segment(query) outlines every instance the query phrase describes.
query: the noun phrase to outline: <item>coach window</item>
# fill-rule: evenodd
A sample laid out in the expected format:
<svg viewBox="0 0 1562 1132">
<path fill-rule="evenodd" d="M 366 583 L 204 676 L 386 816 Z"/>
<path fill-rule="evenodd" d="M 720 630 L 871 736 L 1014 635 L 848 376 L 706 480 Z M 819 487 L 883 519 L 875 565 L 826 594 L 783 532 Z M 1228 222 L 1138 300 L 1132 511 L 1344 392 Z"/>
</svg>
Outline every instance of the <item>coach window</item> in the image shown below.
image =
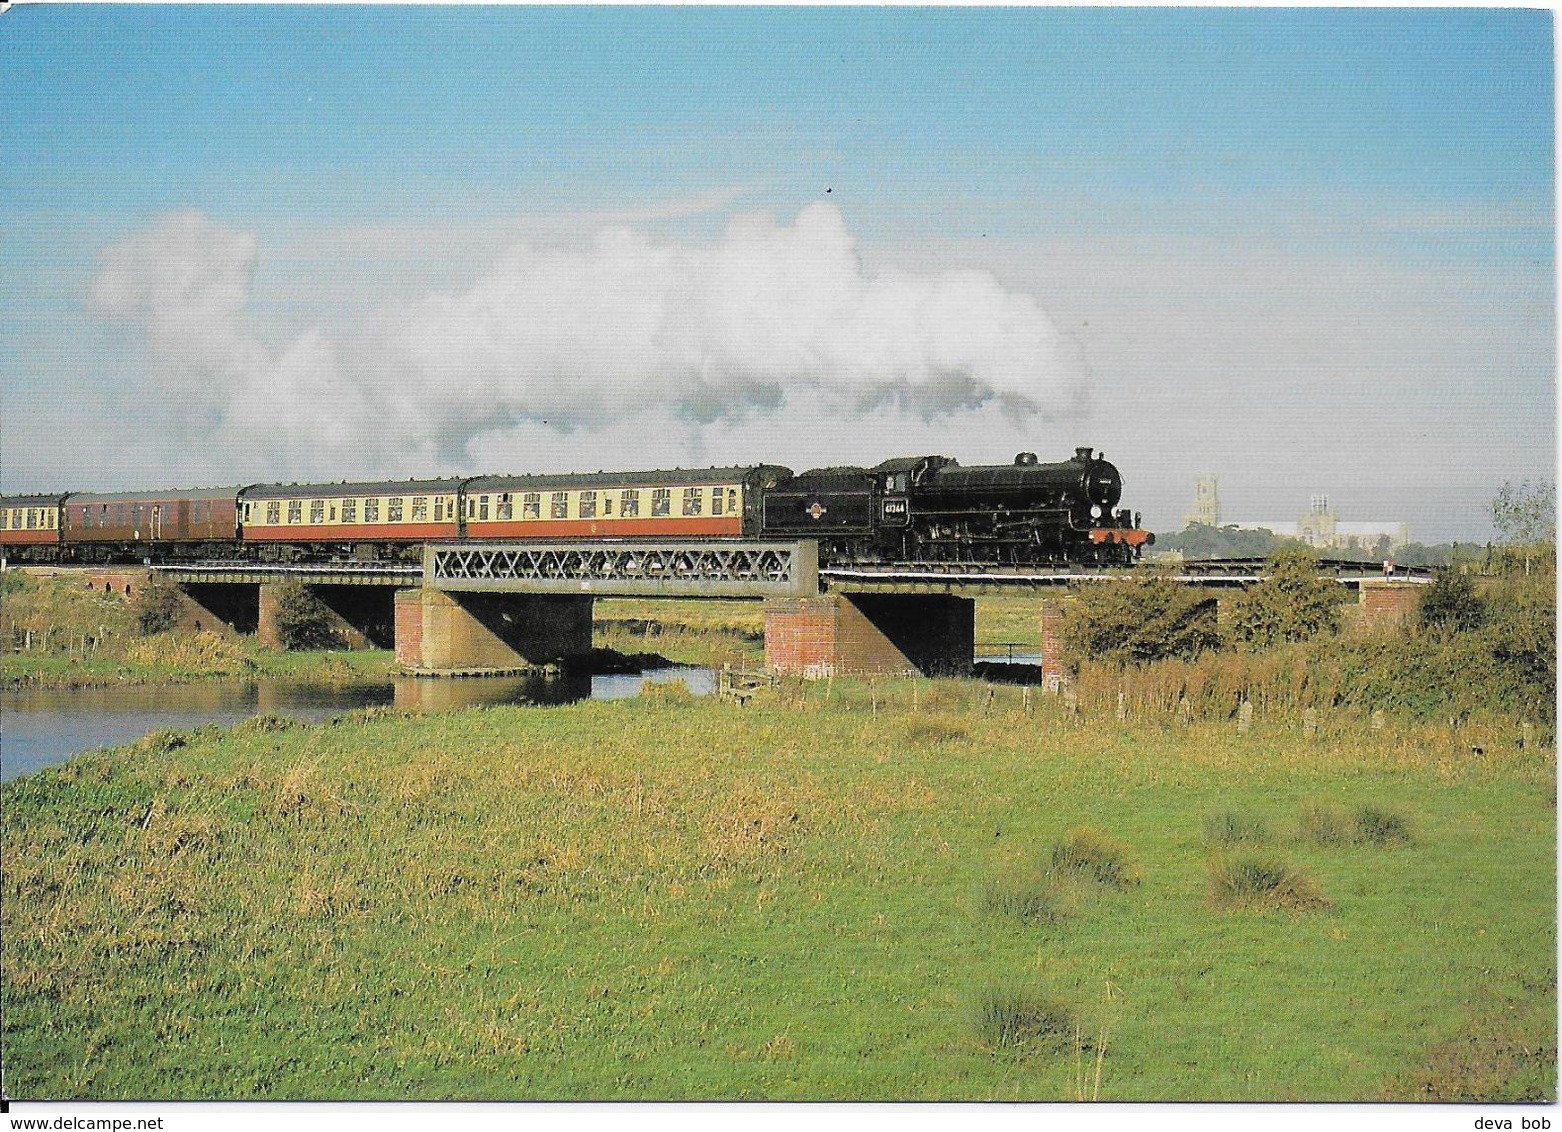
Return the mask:
<svg viewBox="0 0 1562 1132">
<path fill-rule="evenodd" d="M 620 511 L 621 517 L 636 517 L 639 513 L 639 492 L 634 489 L 626 489 L 621 493 L 620 504 Z"/>
<path fill-rule="evenodd" d="M 428 497 L 413 497 L 411 508 L 411 521 L 416 523 L 428 521 Z"/>
<path fill-rule="evenodd" d="M 582 491 L 579 498 L 579 517 L 583 519 L 595 518 L 597 514 L 597 493 L 593 491 Z"/>
<path fill-rule="evenodd" d="M 522 515 L 523 519 L 540 519 L 540 493 L 534 492 L 524 493 Z"/>
<path fill-rule="evenodd" d="M 79 520 L 82 528 L 89 528 L 92 526 L 90 509 L 86 507 L 82 507 L 80 513 Z M 4 529 L 5 525 L 5 513 L 0 512 L 0 529 Z"/>
<path fill-rule="evenodd" d="M 280 501 L 269 501 L 267 504 L 267 514 L 266 521 L 268 525 L 275 525 L 279 523 L 280 519 Z"/>
<path fill-rule="evenodd" d="M 10 511 L 7 509 L 0 509 L 0 530 L 5 530 L 10 528 Z"/>
<path fill-rule="evenodd" d="M 289 524 L 296 524 L 302 522 L 302 500 L 289 500 L 288 505 L 287 520 Z"/>
<path fill-rule="evenodd" d="M 613 500 L 610 493 L 604 491 L 602 501 L 602 511 L 604 516 L 611 516 L 613 513 Z"/>
<path fill-rule="evenodd" d="M 325 507 L 325 500 L 311 500 L 310 509 L 310 523 L 314 525 L 320 525 L 324 523 Z"/>
<path fill-rule="evenodd" d="M 356 523 L 357 519 L 357 510 L 358 500 L 354 498 L 342 500 L 342 523 Z"/>
<path fill-rule="evenodd" d="M 683 490 L 682 507 L 682 513 L 686 516 L 697 516 L 702 514 L 703 504 L 703 491 L 699 488 L 687 488 Z"/>
<path fill-rule="evenodd" d="M 434 522 L 444 522 L 445 512 L 444 498 L 435 498 L 434 511 Z"/>
<path fill-rule="evenodd" d="M 482 521 L 488 521 L 490 513 L 490 496 L 486 495 L 479 496 L 478 509 L 478 519 Z"/>
<path fill-rule="evenodd" d="M 398 523 L 402 521 L 404 508 L 404 499 L 401 497 L 393 497 L 389 499 L 387 506 L 387 521 L 393 523 Z"/>
<path fill-rule="evenodd" d="M 722 515 L 724 510 L 724 498 L 720 487 L 712 489 L 711 498 L 711 512 L 713 516 Z"/>
<path fill-rule="evenodd" d="M 26 511 L 26 529 L 30 530 L 35 529 L 36 521 L 36 510 L 29 507 Z"/>
<path fill-rule="evenodd" d="M 363 509 L 364 515 L 363 521 L 366 523 L 375 523 L 379 521 L 380 501 L 378 498 L 368 498 L 364 500 L 364 505 Z"/>
<path fill-rule="evenodd" d="M 653 517 L 670 515 L 670 504 L 671 490 L 664 488 L 653 489 L 651 512 Z"/>
<path fill-rule="evenodd" d="M 507 521 L 513 519 L 513 496 L 509 493 L 501 493 L 498 497 L 495 507 L 495 520 Z"/>
<path fill-rule="evenodd" d="M 738 492 L 736 488 L 729 488 L 727 491 L 727 510 L 729 514 L 735 514 L 739 511 L 738 504 Z"/>
<path fill-rule="evenodd" d="M 107 527 L 109 524 L 109 509 L 107 504 L 101 504 L 100 508 L 98 524 L 99 527 Z"/>
<path fill-rule="evenodd" d="M 568 517 L 568 492 L 553 492 L 550 498 L 550 517 L 554 519 L 564 519 Z"/>
</svg>

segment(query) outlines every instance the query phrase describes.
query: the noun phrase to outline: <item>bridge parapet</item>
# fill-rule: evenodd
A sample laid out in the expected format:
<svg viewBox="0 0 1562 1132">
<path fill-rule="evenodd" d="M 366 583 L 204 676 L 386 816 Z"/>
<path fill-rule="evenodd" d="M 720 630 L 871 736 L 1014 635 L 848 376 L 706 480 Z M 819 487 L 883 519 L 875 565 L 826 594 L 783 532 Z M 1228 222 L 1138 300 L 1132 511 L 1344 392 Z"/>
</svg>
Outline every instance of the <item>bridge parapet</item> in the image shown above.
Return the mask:
<svg viewBox="0 0 1562 1132">
<path fill-rule="evenodd" d="M 660 542 L 516 544 L 496 543 L 431 544 L 425 547 L 424 583 L 433 589 L 462 592 L 497 592 L 607 596 L 716 597 L 815 596 L 819 591 L 817 542 L 806 540 L 795 542 L 672 543 Z"/>
</svg>

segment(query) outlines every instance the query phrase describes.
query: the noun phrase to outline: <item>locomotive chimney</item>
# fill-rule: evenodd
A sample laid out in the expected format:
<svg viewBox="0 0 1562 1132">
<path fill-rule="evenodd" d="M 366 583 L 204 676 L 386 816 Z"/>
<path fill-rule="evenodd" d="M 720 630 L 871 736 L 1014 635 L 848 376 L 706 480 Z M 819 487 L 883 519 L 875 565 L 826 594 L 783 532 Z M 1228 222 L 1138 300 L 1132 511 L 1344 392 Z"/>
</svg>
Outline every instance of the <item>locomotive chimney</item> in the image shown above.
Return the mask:
<svg viewBox="0 0 1562 1132">
<path fill-rule="evenodd" d="M 1038 464 L 1038 457 L 1036 453 L 1032 452 L 1021 452 L 1016 454 L 1014 461 L 1015 466 L 1029 466 Z"/>
<path fill-rule="evenodd" d="M 1075 451 L 1075 459 L 1085 462 L 1089 462 L 1092 454 L 1092 447 L 1077 447 Z"/>
</svg>

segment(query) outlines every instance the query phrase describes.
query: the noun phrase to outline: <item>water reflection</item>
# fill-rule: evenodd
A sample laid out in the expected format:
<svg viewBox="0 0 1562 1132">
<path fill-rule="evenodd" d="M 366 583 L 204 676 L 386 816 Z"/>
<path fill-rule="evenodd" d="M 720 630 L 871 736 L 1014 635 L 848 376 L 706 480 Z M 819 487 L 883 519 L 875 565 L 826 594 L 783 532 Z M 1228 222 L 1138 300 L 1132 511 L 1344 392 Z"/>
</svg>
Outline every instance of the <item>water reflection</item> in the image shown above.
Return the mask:
<svg viewBox="0 0 1562 1132">
<path fill-rule="evenodd" d="M 682 681 L 694 695 L 709 694 L 715 687 L 715 673 L 709 669 L 675 667 L 643 674 L 505 677 L 457 679 L 400 678 L 380 684 L 346 688 L 288 682 L 225 683 L 211 682 L 186 685 L 128 686 L 65 689 L 43 688 L 0 692 L 0 779 L 7 780 L 65 760 L 82 751 L 134 742 L 156 729 L 186 730 L 208 724 L 229 726 L 255 714 L 274 714 L 313 723 L 349 710 L 388 705 L 398 709 L 435 712 L 482 706 L 517 704 L 556 705 L 587 699 L 618 699 L 638 694 L 644 682 Z"/>
</svg>

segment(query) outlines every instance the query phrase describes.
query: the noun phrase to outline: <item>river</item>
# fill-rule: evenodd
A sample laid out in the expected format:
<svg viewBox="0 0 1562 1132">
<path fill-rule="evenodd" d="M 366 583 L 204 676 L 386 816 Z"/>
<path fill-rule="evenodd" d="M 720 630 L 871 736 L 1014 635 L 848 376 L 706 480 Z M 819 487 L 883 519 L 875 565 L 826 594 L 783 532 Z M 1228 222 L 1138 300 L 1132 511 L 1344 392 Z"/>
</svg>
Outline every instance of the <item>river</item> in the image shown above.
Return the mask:
<svg viewBox="0 0 1562 1132">
<path fill-rule="evenodd" d="M 559 704 L 588 699 L 612 699 L 638 695 L 643 681 L 662 682 L 681 680 L 696 695 L 713 692 L 716 673 L 708 668 L 675 667 L 639 674 L 553 677 L 494 677 L 459 679 L 399 678 L 381 684 L 344 688 L 276 681 L 238 683 L 215 681 L 183 685 L 118 686 L 62 689 L 42 688 L 0 692 L 0 780 L 8 780 L 63 761 L 82 751 L 134 742 L 155 729 L 189 729 L 207 724 L 231 725 L 256 714 L 272 714 L 313 722 L 356 709 L 386 705 L 408 710 L 445 711 L 464 707 L 512 704 Z"/>
</svg>

